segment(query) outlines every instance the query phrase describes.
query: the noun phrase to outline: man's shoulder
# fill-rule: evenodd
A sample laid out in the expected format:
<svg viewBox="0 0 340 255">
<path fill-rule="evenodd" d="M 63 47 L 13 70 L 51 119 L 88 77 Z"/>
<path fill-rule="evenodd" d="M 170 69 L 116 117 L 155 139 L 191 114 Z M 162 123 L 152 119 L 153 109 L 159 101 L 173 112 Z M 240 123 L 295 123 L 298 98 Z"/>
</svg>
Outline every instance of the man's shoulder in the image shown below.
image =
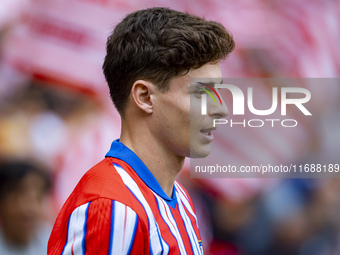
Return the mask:
<svg viewBox="0 0 340 255">
<path fill-rule="evenodd" d="M 124 169 L 129 166 L 125 163 L 113 158 L 107 157 L 86 172 L 74 189 L 61 210 L 56 220 L 49 242 L 49 254 L 61 254 L 67 240 L 69 231 L 75 231 L 80 226 L 81 231 L 84 229 L 89 230 L 85 233 L 97 233 L 92 241 L 97 239 L 100 244 L 100 239 L 105 233 L 109 237 L 112 224 L 116 224 L 116 219 L 127 219 L 126 222 L 132 219 L 140 225 L 142 229 L 146 229 L 148 225 L 148 219 L 142 207 L 136 200 L 127 187 L 117 171 L 115 164 L 119 163 L 120 167 Z"/>
<path fill-rule="evenodd" d="M 134 207 L 133 195 L 126 186 L 120 175 L 118 173 L 115 166 L 113 164 L 118 163 L 124 169 L 128 167 L 126 163 L 115 158 L 107 157 L 98 163 L 85 173 L 76 186 L 68 198 L 63 207 L 63 210 L 68 210 L 67 214 L 69 214 L 75 209 L 80 206 L 98 199 L 105 199 L 117 201 L 122 203 L 132 208 Z"/>
<path fill-rule="evenodd" d="M 102 209 L 109 209 L 103 207 L 111 207 L 113 201 L 118 202 L 130 208 L 144 218 L 144 214 L 139 212 L 142 211 L 138 202 L 134 196 L 126 186 L 120 175 L 118 173 L 114 164 L 119 164 L 123 169 L 128 168 L 128 165 L 123 161 L 111 157 L 107 157 L 87 171 L 78 183 L 64 204 L 59 214 L 58 218 L 63 221 L 67 221 L 69 218 L 72 212 L 81 207 L 85 207 L 90 204 L 101 204 Z"/>
<path fill-rule="evenodd" d="M 106 198 L 112 200 L 117 200 L 123 202 L 129 199 L 129 193 L 127 188 L 124 182 L 121 177 L 118 173 L 114 165 L 118 163 L 124 169 L 128 167 L 126 163 L 115 158 L 107 157 L 94 166 L 86 172 L 77 185 L 71 194 L 69 199 L 74 199 L 78 201 L 74 201 L 77 206 L 91 201 L 100 198 Z"/>
</svg>

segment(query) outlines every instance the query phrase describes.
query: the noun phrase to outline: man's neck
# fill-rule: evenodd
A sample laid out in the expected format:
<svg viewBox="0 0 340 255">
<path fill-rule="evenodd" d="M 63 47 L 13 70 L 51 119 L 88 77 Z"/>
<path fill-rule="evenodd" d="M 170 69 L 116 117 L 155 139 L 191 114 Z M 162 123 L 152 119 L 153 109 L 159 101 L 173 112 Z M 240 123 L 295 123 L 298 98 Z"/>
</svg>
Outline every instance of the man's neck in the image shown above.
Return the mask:
<svg viewBox="0 0 340 255">
<path fill-rule="evenodd" d="M 138 130 L 134 129 L 132 133 L 127 127 L 124 127 L 120 137 L 120 141 L 137 155 L 147 167 L 156 179 L 164 191 L 170 198 L 172 197 L 173 187 L 177 175 L 182 168 L 184 163 L 185 157 L 179 156 L 174 155 L 168 148 L 161 143 L 155 139 L 153 135 L 141 127 Z"/>
</svg>

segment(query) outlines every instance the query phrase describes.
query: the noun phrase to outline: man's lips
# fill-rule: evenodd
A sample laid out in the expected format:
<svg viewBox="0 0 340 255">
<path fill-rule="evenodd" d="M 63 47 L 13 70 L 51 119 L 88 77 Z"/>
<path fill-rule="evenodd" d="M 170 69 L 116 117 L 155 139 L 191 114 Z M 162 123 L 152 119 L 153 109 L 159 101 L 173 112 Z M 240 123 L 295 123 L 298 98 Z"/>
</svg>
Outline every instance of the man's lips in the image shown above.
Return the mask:
<svg viewBox="0 0 340 255">
<path fill-rule="evenodd" d="M 213 130 L 216 130 L 216 127 L 212 127 L 214 128 L 208 128 L 200 130 L 200 133 L 204 135 L 204 136 L 207 140 L 212 141 L 214 137 L 212 133 Z"/>
<path fill-rule="evenodd" d="M 200 132 L 203 133 L 211 133 L 211 131 L 218 129 L 216 127 L 212 127 L 212 128 L 201 129 Z"/>
</svg>

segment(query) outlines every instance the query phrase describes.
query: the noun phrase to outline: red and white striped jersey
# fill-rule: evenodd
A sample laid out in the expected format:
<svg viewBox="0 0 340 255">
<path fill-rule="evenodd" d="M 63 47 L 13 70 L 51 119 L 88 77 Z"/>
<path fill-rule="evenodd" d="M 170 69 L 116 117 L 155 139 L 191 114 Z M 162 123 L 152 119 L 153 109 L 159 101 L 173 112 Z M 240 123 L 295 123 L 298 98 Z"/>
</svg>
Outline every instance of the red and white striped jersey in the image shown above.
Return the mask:
<svg viewBox="0 0 340 255">
<path fill-rule="evenodd" d="M 197 220 L 192 202 L 187 192 L 179 183 L 175 181 L 172 198 L 168 197 L 152 174 L 140 159 L 129 149 L 117 140 L 112 143 L 111 148 L 105 159 L 89 170 L 81 179 L 59 213 L 50 237 L 48 245 L 48 255 L 104 254 L 106 255 L 133 254 L 203 254 Z"/>
</svg>

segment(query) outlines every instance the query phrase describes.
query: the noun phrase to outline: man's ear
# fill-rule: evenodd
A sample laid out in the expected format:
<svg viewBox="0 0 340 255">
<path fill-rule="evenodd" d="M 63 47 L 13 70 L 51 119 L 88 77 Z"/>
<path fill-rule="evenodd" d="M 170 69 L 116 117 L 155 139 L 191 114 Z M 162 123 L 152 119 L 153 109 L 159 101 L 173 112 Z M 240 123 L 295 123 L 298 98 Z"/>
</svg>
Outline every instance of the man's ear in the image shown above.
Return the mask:
<svg viewBox="0 0 340 255">
<path fill-rule="evenodd" d="M 137 107 L 141 109 L 143 111 L 147 113 L 152 113 L 153 111 L 153 95 L 155 87 L 152 83 L 144 80 L 138 80 L 136 81 L 135 81 L 132 87 L 131 92 L 132 98 Z"/>
</svg>

